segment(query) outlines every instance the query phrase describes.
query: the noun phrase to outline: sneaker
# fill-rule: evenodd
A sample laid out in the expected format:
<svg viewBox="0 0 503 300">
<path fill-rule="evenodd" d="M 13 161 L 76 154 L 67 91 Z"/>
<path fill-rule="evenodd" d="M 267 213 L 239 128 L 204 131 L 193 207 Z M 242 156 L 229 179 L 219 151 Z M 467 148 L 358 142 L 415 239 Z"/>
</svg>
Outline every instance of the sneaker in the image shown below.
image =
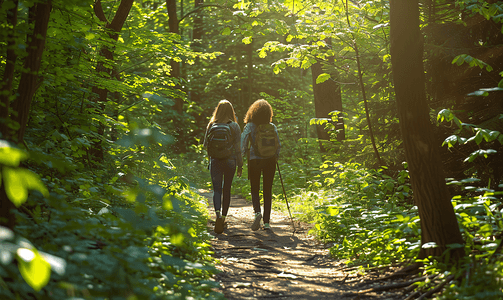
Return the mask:
<svg viewBox="0 0 503 300">
<path fill-rule="evenodd" d="M 264 227 L 263 225 L 264 230 L 266 230 L 270 229 L 270 224 L 268 223 L 264 223 Z"/>
<path fill-rule="evenodd" d="M 262 217 L 261 213 L 257 213 L 256 212 L 254 221 L 251 227 L 252 230 L 254 231 L 258 230 L 260 226 L 260 222 Z"/>
<path fill-rule="evenodd" d="M 218 234 L 222 233 L 224 230 L 224 222 L 223 218 L 217 218 L 215 223 L 214 232 Z"/>
</svg>

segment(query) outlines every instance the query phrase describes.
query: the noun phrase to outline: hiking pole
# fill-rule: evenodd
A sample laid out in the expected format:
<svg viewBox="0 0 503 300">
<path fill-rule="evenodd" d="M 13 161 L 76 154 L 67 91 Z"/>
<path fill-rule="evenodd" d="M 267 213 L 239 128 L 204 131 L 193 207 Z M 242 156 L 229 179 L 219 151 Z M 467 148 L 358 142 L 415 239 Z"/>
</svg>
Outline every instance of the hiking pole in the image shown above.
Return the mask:
<svg viewBox="0 0 503 300">
<path fill-rule="evenodd" d="M 276 165 L 278 170 L 278 175 L 279 173 L 280 180 L 282 187 L 283 193 L 287 207 L 291 221 L 292 221 L 293 228 L 294 230 L 292 234 L 295 234 L 296 230 L 295 224 L 290 210 L 289 203 L 287 199 L 286 190 L 285 192 L 284 184 L 282 179 L 281 172 L 280 170 L 278 161 L 276 161 Z"/>
</svg>

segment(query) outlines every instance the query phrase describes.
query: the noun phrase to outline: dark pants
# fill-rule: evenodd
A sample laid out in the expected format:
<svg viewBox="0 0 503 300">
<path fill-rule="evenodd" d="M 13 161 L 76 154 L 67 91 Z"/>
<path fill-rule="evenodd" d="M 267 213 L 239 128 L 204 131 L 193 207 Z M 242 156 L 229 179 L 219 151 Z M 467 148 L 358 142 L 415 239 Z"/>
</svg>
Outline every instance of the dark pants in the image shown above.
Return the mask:
<svg viewBox="0 0 503 300">
<path fill-rule="evenodd" d="M 230 205 L 231 191 L 231 187 L 233 179 L 236 169 L 236 158 L 224 159 L 219 159 L 211 158 L 210 165 L 210 171 L 213 187 L 213 202 L 215 211 L 219 210 L 223 216 L 226 216 Z M 222 201 L 222 193 L 223 195 L 223 204 Z"/>
<path fill-rule="evenodd" d="M 261 212 L 260 201 L 260 178 L 263 174 L 263 194 L 264 204 L 263 223 L 269 223 L 270 219 L 271 208 L 272 202 L 272 188 L 276 167 L 276 157 L 265 159 L 255 159 L 251 160 L 250 159 L 248 169 L 251 188 L 252 202 L 255 213 Z"/>
</svg>

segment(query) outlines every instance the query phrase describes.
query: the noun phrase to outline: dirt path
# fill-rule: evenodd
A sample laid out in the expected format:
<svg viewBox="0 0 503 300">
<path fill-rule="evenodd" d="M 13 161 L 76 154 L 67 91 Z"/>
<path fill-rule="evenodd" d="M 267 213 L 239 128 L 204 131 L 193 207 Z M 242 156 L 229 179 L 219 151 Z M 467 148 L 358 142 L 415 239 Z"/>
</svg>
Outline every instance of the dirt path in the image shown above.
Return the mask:
<svg viewBox="0 0 503 300">
<path fill-rule="evenodd" d="M 296 223 L 296 231 L 294 235 L 292 223 L 288 216 L 274 210 L 271 215 L 271 230 L 262 230 L 252 231 L 250 227 L 252 223 L 253 215 L 252 204 L 242 198 L 232 196 L 231 205 L 227 218 L 228 228 L 221 234 L 215 234 L 213 230 L 214 222 L 214 213 L 211 198 L 212 194 L 204 191 L 200 193 L 207 198 L 212 218 L 208 223 L 209 230 L 214 237 L 211 241 L 216 257 L 220 262 L 216 267 L 222 271 L 215 277 L 222 287 L 219 291 L 228 299 L 340 299 L 344 300 L 355 299 L 403 299 L 407 297 L 402 291 L 383 292 L 377 293 L 373 292 L 359 295 L 354 292 L 389 283 L 384 281 L 376 283 L 375 279 L 385 276 L 394 270 L 386 270 L 363 276 L 355 271 L 350 269 L 341 261 L 331 259 L 327 248 L 315 240 L 313 236 L 307 235 L 309 225 Z"/>
</svg>

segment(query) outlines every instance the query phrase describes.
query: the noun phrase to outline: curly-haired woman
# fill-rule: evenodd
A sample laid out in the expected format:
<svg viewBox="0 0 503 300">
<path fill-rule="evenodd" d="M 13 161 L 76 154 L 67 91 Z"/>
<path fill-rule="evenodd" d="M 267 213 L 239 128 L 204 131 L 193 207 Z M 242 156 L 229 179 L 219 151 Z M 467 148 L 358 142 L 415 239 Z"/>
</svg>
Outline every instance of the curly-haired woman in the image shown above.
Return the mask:
<svg viewBox="0 0 503 300">
<path fill-rule="evenodd" d="M 248 178 L 250 182 L 253 208 L 255 213 L 254 220 L 251 229 L 255 231 L 260 228 L 260 223 L 262 218 L 259 193 L 260 191 L 260 179 L 263 174 L 263 183 L 264 213 L 263 217 L 264 229 L 269 229 L 272 200 L 272 187 L 276 168 L 276 164 L 279 157 L 280 149 L 280 145 L 278 133 L 276 126 L 270 122 L 272 122 L 273 111 L 271 106 L 265 99 L 259 99 L 250 106 L 245 116 L 244 120 L 245 126 L 241 135 L 241 140 L 242 154 L 248 156 Z M 274 130 L 272 144 L 276 143 L 275 151 L 265 156 L 260 153 L 260 147 L 256 140 L 258 129 L 266 126 Z"/>
</svg>

